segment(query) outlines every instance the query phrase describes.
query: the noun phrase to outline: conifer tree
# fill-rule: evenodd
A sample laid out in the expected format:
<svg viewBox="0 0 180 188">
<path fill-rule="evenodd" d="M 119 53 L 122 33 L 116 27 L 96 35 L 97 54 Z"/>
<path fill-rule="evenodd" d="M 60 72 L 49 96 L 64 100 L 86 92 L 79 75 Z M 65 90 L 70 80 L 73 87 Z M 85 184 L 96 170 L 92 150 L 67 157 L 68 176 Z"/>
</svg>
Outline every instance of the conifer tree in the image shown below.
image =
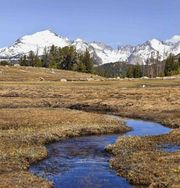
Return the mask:
<svg viewBox="0 0 180 188">
<path fill-rule="evenodd" d="M 129 68 L 128 66 L 127 75 L 128 78 L 133 78 L 134 74 L 133 76 L 133 67 L 131 65 Z"/>
<path fill-rule="evenodd" d="M 67 46 L 63 48 L 59 48 L 53 45 L 52 45 L 48 51 L 45 47 L 42 57 L 38 55 L 38 50 L 36 54 L 32 51 L 30 51 L 28 56 L 23 56 L 20 60 L 20 64 L 23 66 L 28 66 L 45 67 L 63 69 L 68 70 L 72 70 L 76 71 L 92 73 L 93 67 L 93 61 L 87 49 L 84 54 L 78 54 L 76 51 L 75 47 L 71 46 Z"/>
<path fill-rule="evenodd" d="M 80 54 L 78 59 L 79 59 L 77 67 L 77 71 L 81 72 L 85 72 L 86 71 L 86 67 L 83 61 L 84 57 L 84 55 L 82 54 Z"/>
<path fill-rule="evenodd" d="M 48 58 L 49 64 L 47 65 L 51 68 L 57 68 L 58 67 L 57 58 L 57 46 L 56 48 L 53 44 L 50 49 L 49 55 Z"/>
<path fill-rule="evenodd" d="M 46 47 L 45 46 L 42 58 L 42 66 L 47 68 L 49 64 L 48 59 L 48 52 Z"/>
<path fill-rule="evenodd" d="M 28 66 L 35 66 L 35 55 L 33 51 L 30 51 L 28 57 Z"/>
<path fill-rule="evenodd" d="M 43 61 L 36 55 L 34 59 L 34 66 L 37 67 L 43 67 Z"/>
<path fill-rule="evenodd" d="M 134 78 L 138 78 L 142 77 L 142 75 L 141 66 L 138 64 L 134 66 L 133 71 L 133 76 Z"/>
<path fill-rule="evenodd" d="M 86 52 L 84 53 L 83 62 L 85 66 L 85 71 L 88 73 L 92 73 L 93 66 L 93 62 L 91 56 L 90 58 L 90 54 L 88 50 L 86 48 Z"/>
<path fill-rule="evenodd" d="M 174 68 L 175 70 L 174 62 L 174 58 L 172 54 L 170 54 L 170 56 L 166 59 L 165 64 L 165 68 L 164 72 L 165 76 L 171 76 L 173 73 Z"/>
<path fill-rule="evenodd" d="M 25 54 L 24 56 L 20 58 L 19 63 L 21 66 L 28 66 L 28 62 L 27 57 Z"/>
</svg>

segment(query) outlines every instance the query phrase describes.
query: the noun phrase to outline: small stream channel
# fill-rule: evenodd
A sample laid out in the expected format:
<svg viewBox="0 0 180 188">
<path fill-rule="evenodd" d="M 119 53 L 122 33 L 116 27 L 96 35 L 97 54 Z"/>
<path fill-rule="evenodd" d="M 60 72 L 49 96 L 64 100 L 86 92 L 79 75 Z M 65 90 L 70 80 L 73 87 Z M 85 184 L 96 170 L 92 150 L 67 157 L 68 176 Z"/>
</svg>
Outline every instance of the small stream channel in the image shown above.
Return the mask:
<svg viewBox="0 0 180 188">
<path fill-rule="evenodd" d="M 45 159 L 35 164 L 30 167 L 29 171 L 36 175 L 40 176 L 44 178 L 53 182 L 55 188 L 127 188 L 132 187 L 124 178 L 117 176 L 115 171 L 109 167 L 109 162 L 108 162 L 111 157 L 104 149 L 108 144 L 113 144 L 120 135 L 103 135 L 101 136 L 87 136 L 69 139 L 55 143 L 47 145 L 48 151 L 48 158 Z M 170 129 L 162 125 L 157 123 L 139 120 L 127 119 L 126 122 L 129 127 L 133 128 L 133 130 L 129 132 L 121 135 L 134 136 L 157 135 L 169 133 Z"/>
</svg>

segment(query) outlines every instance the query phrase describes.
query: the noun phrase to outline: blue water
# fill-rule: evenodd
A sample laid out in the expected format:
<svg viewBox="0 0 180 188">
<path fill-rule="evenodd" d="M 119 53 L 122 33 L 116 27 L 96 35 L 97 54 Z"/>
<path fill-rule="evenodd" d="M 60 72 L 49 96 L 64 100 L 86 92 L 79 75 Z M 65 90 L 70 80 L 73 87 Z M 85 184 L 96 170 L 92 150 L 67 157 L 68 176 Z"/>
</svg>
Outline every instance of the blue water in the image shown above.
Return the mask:
<svg viewBox="0 0 180 188">
<path fill-rule="evenodd" d="M 148 121 L 138 120 L 128 119 L 127 121 L 126 119 L 126 123 L 129 127 L 133 128 L 133 131 L 127 133 L 124 135 L 133 136 L 151 136 L 156 135 L 167 134 L 172 129 L 163 126 L 162 124 Z"/>
<path fill-rule="evenodd" d="M 48 145 L 48 158 L 45 159 L 36 164 L 31 166 L 29 170 L 34 174 L 35 174 L 53 182 L 55 188 L 95 188 L 127 188 L 132 187 L 124 178 L 117 176 L 116 172 L 109 168 L 109 160 L 111 156 L 103 149 L 109 144 L 113 144 L 120 135 L 104 135 L 102 136 L 88 136 L 76 138 L 69 139 Z M 133 130 L 123 135 L 132 136 L 136 135 L 140 136 L 149 135 L 156 135 L 169 133 L 170 129 L 165 127 L 160 124 L 156 123 L 138 120 L 126 120 L 128 126 L 134 129 Z"/>
<path fill-rule="evenodd" d="M 167 144 L 163 144 L 158 147 L 158 148 L 163 151 L 166 152 L 175 152 L 179 150 L 180 150 L 180 146 L 178 145 Z"/>
</svg>

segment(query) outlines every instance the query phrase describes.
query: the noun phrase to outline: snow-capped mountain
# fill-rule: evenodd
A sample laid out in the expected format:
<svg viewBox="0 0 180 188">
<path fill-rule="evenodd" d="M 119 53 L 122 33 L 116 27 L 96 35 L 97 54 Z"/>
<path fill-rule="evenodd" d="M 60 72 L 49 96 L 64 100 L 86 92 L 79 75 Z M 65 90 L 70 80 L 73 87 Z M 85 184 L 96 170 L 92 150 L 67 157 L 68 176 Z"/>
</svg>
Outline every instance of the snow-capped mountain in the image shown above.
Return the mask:
<svg viewBox="0 0 180 188">
<path fill-rule="evenodd" d="M 164 42 L 159 40 L 155 39 L 150 40 L 140 45 L 136 46 L 134 50 L 130 56 L 128 58 L 128 62 L 132 64 L 135 64 L 137 63 L 144 64 L 148 58 L 153 58 L 157 59 L 161 61 L 167 58 L 171 53 L 175 55 L 179 54 L 180 52 L 180 37 L 179 35 L 179 41 L 177 36 L 176 36 Z M 176 41 L 175 42 L 175 37 L 176 39 Z"/>
<path fill-rule="evenodd" d="M 42 55 L 45 47 L 49 47 L 53 45 L 60 47 L 64 47 L 70 45 L 71 43 L 69 39 L 68 38 L 64 38 L 48 30 L 43 31 L 39 32 L 29 35 L 24 36 L 16 41 L 12 46 L 6 48 L 0 49 L 0 57 L 3 58 L 15 58 L 28 53 L 31 51 L 38 52 L 39 55 Z"/>
<path fill-rule="evenodd" d="M 71 45 L 75 47 L 78 53 L 82 53 L 87 49 L 90 53 L 94 60 L 95 64 L 99 65 L 107 63 L 122 61 L 128 62 L 132 64 L 138 63 L 143 64 L 145 63 L 147 59 L 152 58 L 157 58 L 160 60 L 167 58 L 170 53 L 176 55 L 180 53 L 180 36 L 178 35 L 173 36 L 172 38 L 165 41 L 164 42 L 156 39 L 149 40 L 142 44 L 135 46 L 121 46 L 117 48 L 119 49 L 114 49 L 107 45 L 103 43 L 97 42 L 91 42 L 89 43 L 84 40 L 79 39 L 72 41 L 67 38 L 60 36 L 53 32 L 48 30 L 38 32 L 31 35 L 27 35 L 19 39 L 12 45 L 8 47 L 2 48 L 0 50 L 0 59 L 11 59 L 9 60 L 17 59 L 23 55 L 28 54 L 31 50 L 40 55 L 42 55 L 45 47 L 47 48 L 53 45 L 60 47 L 70 46 Z"/>
<path fill-rule="evenodd" d="M 150 58 L 156 58 L 160 60 L 162 60 L 166 58 L 170 53 L 167 52 L 170 52 L 171 50 L 171 46 L 164 43 L 163 42 L 156 39 L 151 39 L 153 40 L 149 40 L 144 43 L 139 45 L 135 47 L 132 53 L 128 58 L 128 62 L 131 64 L 135 64 L 138 63 L 142 64 L 145 63 L 146 60 Z M 167 56 L 166 54 L 167 53 Z"/>
</svg>

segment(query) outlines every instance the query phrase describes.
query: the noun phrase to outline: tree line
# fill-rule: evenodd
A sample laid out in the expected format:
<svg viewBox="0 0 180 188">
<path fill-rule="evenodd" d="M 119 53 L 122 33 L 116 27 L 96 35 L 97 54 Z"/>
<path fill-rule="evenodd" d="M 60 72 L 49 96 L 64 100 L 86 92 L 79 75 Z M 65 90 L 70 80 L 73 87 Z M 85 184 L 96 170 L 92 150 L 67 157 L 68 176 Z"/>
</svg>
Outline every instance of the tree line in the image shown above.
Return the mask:
<svg viewBox="0 0 180 188">
<path fill-rule="evenodd" d="M 149 77 L 153 77 L 170 76 L 180 74 L 180 54 L 174 57 L 171 53 L 165 61 L 159 61 L 158 58 L 151 58 L 146 61 L 145 65 L 138 64 L 134 65 L 128 64 L 127 62 L 123 62 L 111 63 L 96 67 L 93 67 L 93 60 L 90 54 L 87 49 L 84 53 L 77 53 L 75 47 L 71 46 L 60 48 L 53 45 L 49 49 L 45 48 L 42 56 L 39 56 L 37 52 L 30 51 L 28 55 L 25 55 L 20 58 L 18 62 L 21 66 L 26 66 L 41 67 L 61 69 L 90 73 L 94 73 L 106 77 L 122 77 L 137 78 L 146 76 Z M 11 65 L 10 61 L 0 61 L 0 65 Z"/>
<path fill-rule="evenodd" d="M 165 62 L 165 66 L 164 73 L 165 76 L 170 76 L 180 74 L 180 54 L 179 57 L 176 57 L 172 55 L 170 55 Z"/>
<path fill-rule="evenodd" d="M 148 59 L 145 65 L 141 65 L 141 66 L 137 64 L 132 67 L 129 67 L 127 73 L 127 77 L 132 77 L 136 78 L 145 76 L 150 77 L 155 77 L 170 76 L 180 74 L 180 57 L 176 57 L 171 54 L 170 54 L 168 58 L 164 61 L 161 61 L 161 62 L 156 59 Z"/>
<path fill-rule="evenodd" d="M 158 59 L 155 59 L 151 58 L 146 61 L 145 65 L 135 64 L 137 65 L 132 65 L 125 62 L 121 62 L 106 64 L 95 68 L 97 73 L 101 75 L 101 76 L 110 77 L 123 77 L 133 78 L 148 77 L 152 78 L 155 77 L 170 76 L 180 74 L 180 57 L 178 56 L 173 56 L 172 54 L 164 61 L 158 61 Z"/>
<path fill-rule="evenodd" d="M 180 74 L 180 59 L 179 55 L 177 56 L 172 55 L 174 54 L 170 54 L 167 59 L 163 61 L 158 61 L 160 60 L 151 58 L 147 60 L 145 65 L 142 66 L 142 72 L 143 76 L 154 77 L 170 76 Z"/>
<path fill-rule="evenodd" d="M 75 47 L 71 46 L 69 46 L 62 48 L 52 45 L 49 49 L 45 48 L 42 56 L 39 56 L 38 53 L 39 52 L 35 53 L 31 50 L 28 55 L 24 55 L 24 56 L 20 58 L 19 63 L 22 66 L 45 67 L 48 68 L 52 68 L 68 70 L 91 73 L 93 72 L 93 61 L 88 50 L 87 50 L 83 53 L 77 53 Z"/>
</svg>

